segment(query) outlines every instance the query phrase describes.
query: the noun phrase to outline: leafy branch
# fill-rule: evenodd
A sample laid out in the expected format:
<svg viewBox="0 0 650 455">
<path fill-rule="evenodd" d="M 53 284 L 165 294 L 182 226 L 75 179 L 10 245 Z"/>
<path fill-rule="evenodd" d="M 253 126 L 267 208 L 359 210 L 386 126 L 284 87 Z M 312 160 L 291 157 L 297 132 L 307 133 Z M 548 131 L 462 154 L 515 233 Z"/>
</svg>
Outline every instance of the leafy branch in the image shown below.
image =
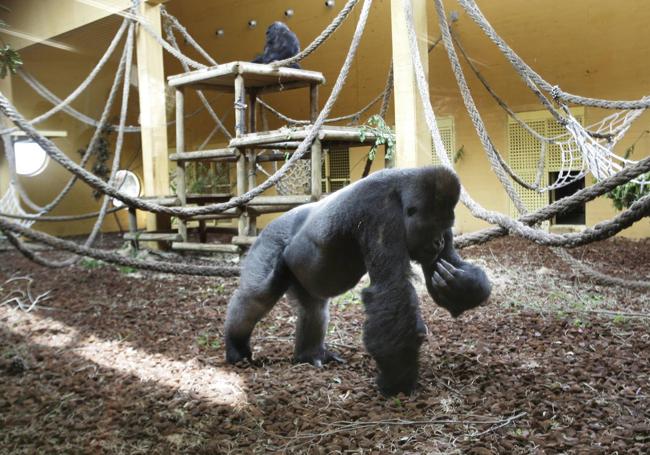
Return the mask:
<svg viewBox="0 0 650 455">
<path fill-rule="evenodd" d="M 4 79 L 9 73 L 15 74 L 19 67 L 23 65 L 22 59 L 19 53 L 11 47 L 11 45 L 4 42 L 4 40 L 0 39 L 0 78 Z M 0 20 L 0 29 L 8 28 L 7 24 Z"/>
</svg>

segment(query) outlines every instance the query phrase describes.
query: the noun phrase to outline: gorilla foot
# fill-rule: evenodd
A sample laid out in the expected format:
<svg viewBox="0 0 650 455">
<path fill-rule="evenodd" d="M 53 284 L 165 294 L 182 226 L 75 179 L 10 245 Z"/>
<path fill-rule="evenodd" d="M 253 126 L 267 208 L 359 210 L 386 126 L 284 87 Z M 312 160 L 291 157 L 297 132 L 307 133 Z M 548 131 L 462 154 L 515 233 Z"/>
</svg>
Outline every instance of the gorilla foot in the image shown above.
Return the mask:
<svg viewBox="0 0 650 455">
<path fill-rule="evenodd" d="M 226 342 L 226 361 L 230 364 L 235 364 L 240 362 L 244 360 L 247 360 L 252 363 L 252 352 L 248 343 L 242 344 L 238 343 Z"/>
<path fill-rule="evenodd" d="M 308 363 L 316 367 L 321 368 L 325 364 L 331 362 L 342 363 L 346 362 L 336 353 L 327 349 L 321 349 L 316 354 L 310 353 L 306 353 L 296 354 L 294 357 L 294 361 L 297 363 Z"/>
</svg>

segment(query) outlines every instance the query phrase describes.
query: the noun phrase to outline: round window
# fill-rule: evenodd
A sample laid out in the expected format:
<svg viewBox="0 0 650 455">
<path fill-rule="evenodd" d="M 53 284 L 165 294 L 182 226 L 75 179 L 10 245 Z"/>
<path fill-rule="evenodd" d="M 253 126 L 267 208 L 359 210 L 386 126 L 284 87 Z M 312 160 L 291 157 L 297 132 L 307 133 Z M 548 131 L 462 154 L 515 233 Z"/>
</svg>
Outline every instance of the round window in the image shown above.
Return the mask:
<svg viewBox="0 0 650 455">
<path fill-rule="evenodd" d="M 114 185 L 116 189 L 132 197 L 137 197 L 140 195 L 141 187 L 140 181 L 137 175 L 128 170 L 118 170 L 115 176 L 115 181 Z M 126 204 L 117 199 L 113 198 L 111 203 L 116 207 L 120 207 Z"/>
<path fill-rule="evenodd" d="M 45 151 L 36 143 L 32 141 L 19 141 L 14 143 L 14 150 L 16 165 L 16 171 L 18 175 L 27 176 L 35 176 L 41 173 L 47 166 L 49 158 Z"/>
</svg>

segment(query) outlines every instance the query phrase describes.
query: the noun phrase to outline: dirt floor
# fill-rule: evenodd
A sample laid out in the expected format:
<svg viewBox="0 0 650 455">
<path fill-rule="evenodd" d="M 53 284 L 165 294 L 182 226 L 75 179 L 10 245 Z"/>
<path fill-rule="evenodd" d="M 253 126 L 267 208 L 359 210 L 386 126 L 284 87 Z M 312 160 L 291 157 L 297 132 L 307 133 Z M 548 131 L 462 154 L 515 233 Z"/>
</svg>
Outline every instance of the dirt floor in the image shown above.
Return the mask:
<svg viewBox="0 0 650 455">
<path fill-rule="evenodd" d="M 328 342 L 347 362 L 318 368 L 290 363 L 295 314 L 284 299 L 261 323 L 253 338 L 256 365 L 233 367 L 225 365 L 222 334 L 226 304 L 238 281 L 232 279 L 180 277 L 121 269 L 87 260 L 72 269 L 54 271 L 38 267 L 14 253 L 0 253 L 0 302 L 27 292 L 29 280 L 7 281 L 13 277 L 30 277 L 32 297 L 49 292 L 30 312 L 19 309 L 15 299 L 0 305 L 0 453 L 47 453 L 349 453 L 518 453 L 635 454 L 650 453 L 650 298 L 646 293 L 594 285 L 576 275 L 547 249 L 509 237 L 461 253 L 486 267 L 495 287 L 490 304 L 454 320 L 431 301 L 419 283 L 423 313 L 431 333 L 422 348 L 419 388 L 412 396 L 383 398 L 374 387 L 375 366 L 361 344 L 363 312 L 358 289 L 332 300 Z M 605 272 L 629 279 L 650 280 L 650 241 L 611 240 L 571 251 L 573 255 Z"/>
</svg>

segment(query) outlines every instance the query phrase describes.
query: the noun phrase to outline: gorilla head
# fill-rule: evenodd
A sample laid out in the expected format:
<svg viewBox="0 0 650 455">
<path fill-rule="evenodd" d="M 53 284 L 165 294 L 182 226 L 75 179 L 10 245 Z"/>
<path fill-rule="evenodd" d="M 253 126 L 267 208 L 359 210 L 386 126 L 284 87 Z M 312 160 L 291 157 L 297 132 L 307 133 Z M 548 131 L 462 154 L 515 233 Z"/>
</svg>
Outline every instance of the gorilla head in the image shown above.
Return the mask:
<svg viewBox="0 0 650 455">
<path fill-rule="evenodd" d="M 433 172 L 416 175 L 401 191 L 401 199 L 407 246 L 410 258 L 422 264 L 433 264 L 441 253 L 444 246 L 443 234 L 452 227 L 454 222 L 454 208 L 458 201 L 460 193 L 460 184 L 456 175 L 445 168 L 434 168 Z"/>
<path fill-rule="evenodd" d="M 288 26 L 281 22 L 276 21 L 267 28 L 266 35 L 266 40 L 263 53 L 254 59 L 252 63 L 268 63 L 292 57 L 300 52 L 300 44 L 296 35 L 290 30 Z M 295 63 L 289 66 L 295 68 L 300 68 L 299 64 Z"/>
</svg>

